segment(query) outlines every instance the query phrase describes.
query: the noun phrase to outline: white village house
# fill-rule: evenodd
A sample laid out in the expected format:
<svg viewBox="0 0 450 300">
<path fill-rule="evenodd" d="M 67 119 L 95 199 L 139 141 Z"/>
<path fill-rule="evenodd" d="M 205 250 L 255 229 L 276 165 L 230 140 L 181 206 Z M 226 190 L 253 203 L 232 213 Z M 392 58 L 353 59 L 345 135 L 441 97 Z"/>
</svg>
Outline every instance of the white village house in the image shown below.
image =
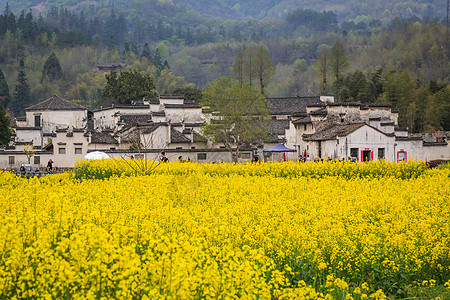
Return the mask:
<svg viewBox="0 0 450 300">
<path fill-rule="evenodd" d="M 31 144 L 37 149 L 35 154 L 31 159 L 31 164 L 34 169 L 44 169 L 49 159 L 54 161 L 57 168 L 72 168 L 76 160 L 82 159 L 87 153 L 98 150 L 104 151 L 112 157 L 156 158 L 161 151 L 165 151 L 170 160 L 176 160 L 178 156 L 201 162 L 231 162 L 231 155 L 222 145 L 212 143 L 202 136 L 200 126 L 210 117 L 195 103 L 187 101 L 181 96 L 161 96 L 157 98 L 146 99 L 129 105 L 113 105 L 109 107 L 102 107 L 91 112 L 83 106 L 56 96 L 27 108 L 25 119 L 17 118 L 14 122 L 14 133 L 10 145 L 0 151 L 0 169 L 18 169 L 21 164 L 27 163 L 27 158 L 23 150 L 25 145 Z M 334 96 L 309 96 L 303 97 L 268 98 L 267 102 L 273 120 L 268 124 L 271 140 L 258 149 L 246 149 L 240 154 L 241 161 L 250 161 L 256 154 L 261 158 L 280 160 L 284 157 L 281 154 L 263 157 L 263 150 L 272 148 L 279 142 L 297 151 L 285 157 L 289 160 L 296 160 L 305 153 L 312 159 L 345 159 L 353 157 L 361 161 L 384 159 L 395 161 L 415 159 L 421 160 L 450 159 L 450 148 L 447 141 L 449 133 L 427 134 L 409 134 L 407 130 L 398 128 L 398 112 L 386 104 L 376 105 L 365 105 L 357 103 L 334 103 Z"/>
</svg>

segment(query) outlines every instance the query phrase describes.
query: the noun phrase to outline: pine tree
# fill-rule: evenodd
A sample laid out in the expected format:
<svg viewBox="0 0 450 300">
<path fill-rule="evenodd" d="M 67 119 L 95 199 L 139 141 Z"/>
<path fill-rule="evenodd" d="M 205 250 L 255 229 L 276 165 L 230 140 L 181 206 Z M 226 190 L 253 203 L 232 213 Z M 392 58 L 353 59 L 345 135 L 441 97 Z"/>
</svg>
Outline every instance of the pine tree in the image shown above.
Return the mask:
<svg viewBox="0 0 450 300">
<path fill-rule="evenodd" d="M 6 112 L 0 105 L 0 145 L 8 145 L 9 142 L 11 138 L 10 119 L 6 113 Z"/>
<path fill-rule="evenodd" d="M 24 63 L 22 58 L 20 61 L 20 69 L 17 78 L 17 84 L 15 87 L 13 95 L 13 100 L 10 106 L 15 116 L 19 116 L 24 114 L 24 111 L 27 106 L 31 104 L 31 100 L 30 89 L 24 68 Z"/>
<path fill-rule="evenodd" d="M 1 69 L 0 70 L 0 95 L 1 103 L 0 108 L 2 105 L 4 109 L 5 108 L 8 106 L 10 99 L 9 88 L 4 75 Z"/>
<path fill-rule="evenodd" d="M 59 61 L 54 52 L 52 52 L 46 61 L 44 65 L 44 68 L 42 72 L 41 83 L 47 78 L 50 82 L 57 80 L 63 77 L 62 70 Z"/>
<path fill-rule="evenodd" d="M 141 58 L 145 57 L 146 58 L 149 60 L 153 59 L 152 58 L 152 55 L 150 47 L 148 43 L 146 42 L 143 47 L 141 54 Z"/>
</svg>

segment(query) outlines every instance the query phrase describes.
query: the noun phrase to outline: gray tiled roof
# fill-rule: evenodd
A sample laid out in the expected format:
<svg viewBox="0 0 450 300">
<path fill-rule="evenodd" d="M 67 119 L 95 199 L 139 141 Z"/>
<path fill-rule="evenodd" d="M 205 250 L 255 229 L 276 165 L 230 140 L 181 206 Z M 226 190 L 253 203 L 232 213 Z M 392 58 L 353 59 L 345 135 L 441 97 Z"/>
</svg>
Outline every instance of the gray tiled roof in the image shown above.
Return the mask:
<svg viewBox="0 0 450 300">
<path fill-rule="evenodd" d="M 160 99 L 184 99 L 184 95 L 160 95 Z"/>
<path fill-rule="evenodd" d="M 149 102 L 149 104 L 154 104 L 158 105 L 160 104 L 160 100 L 157 98 L 144 98 L 144 100 Z"/>
<path fill-rule="evenodd" d="M 91 136 L 91 143 L 102 144 L 118 144 L 118 142 L 110 133 L 106 132 L 93 132 Z"/>
<path fill-rule="evenodd" d="M 267 98 L 267 102 L 269 106 L 270 113 L 273 115 L 297 115 L 302 113 L 306 113 L 306 106 L 311 105 L 315 105 L 324 103 L 320 100 L 320 96 L 308 96 L 306 97 L 296 97 L 274 98 Z"/>
<path fill-rule="evenodd" d="M 339 136 L 345 136 L 362 127 L 366 125 L 365 123 L 353 123 L 349 124 L 333 124 L 326 127 L 322 130 L 313 134 L 307 135 L 305 134 L 303 139 L 306 141 L 319 141 L 336 139 Z"/>
<path fill-rule="evenodd" d="M 197 108 L 195 109 L 201 108 L 201 107 L 195 104 L 166 104 L 168 103 L 164 104 L 164 107 L 170 109 L 176 109 L 183 108 L 181 109 Z"/>
<path fill-rule="evenodd" d="M 206 143 L 207 141 L 207 139 L 205 137 L 194 131 L 193 132 L 193 141 L 195 142 L 202 143 Z"/>
<path fill-rule="evenodd" d="M 289 129 L 290 120 L 286 119 L 284 120 L 272 120 L 269 124 L 269 134 L 272 135 L 285 135 L 285 130 L 288 129 Z"/>
<path fill-rule="evenodd" d="M 140 140 L 140 134 L 148 134 L 152 132 L 162 125 L 167 125 L 164 123 L 150 123 L 145 125 L 139 124 L 141 125 L 126 126 L 116 133 L 116 135 L 121 137 L 121 141 L 124 142 L 135 142 Z"/>
<path fill-rule="evenodd" d="M 86 110 L 88 109 L 78 104 L 73 102 L 54 95 L 54 96 L 50 98 L 35 105 L 29 107 L 24 110 L 29 111 L 35 111 L 40 110 L 38 111 L 53 110 Z"/>
<path fill-rule="evenodd" d="M 186 137 L 183 133 L 173 128 L 171 128 L 171 142 L 174 143 L 190 143 L 191 141 L 190 139 Z"/>
<path fill-rule="evenodd" d="M 292 123 L 295 124 L 304 124 L 311 123 L 311 118 L 308 114 L 308 116 L 294 120 Z"/>
<path fill-rule="evenodd" d="M 326 108 L 323 108 L 313 111 L 310 112 L 310 115 L 327 115 L 327 110 Z"/>
<path fill-rule="evenodd" d="M 121 115 L 120 117 L 120 121 L 124 123 L 125 125 L 130 126 L 135 125 L 141 123 L 146 123 L 151 122 L 152 119 L 150 115 L 145 115 L 139 114 L 141 115 L 135 114 L 131 115 Z"/>
</svg>

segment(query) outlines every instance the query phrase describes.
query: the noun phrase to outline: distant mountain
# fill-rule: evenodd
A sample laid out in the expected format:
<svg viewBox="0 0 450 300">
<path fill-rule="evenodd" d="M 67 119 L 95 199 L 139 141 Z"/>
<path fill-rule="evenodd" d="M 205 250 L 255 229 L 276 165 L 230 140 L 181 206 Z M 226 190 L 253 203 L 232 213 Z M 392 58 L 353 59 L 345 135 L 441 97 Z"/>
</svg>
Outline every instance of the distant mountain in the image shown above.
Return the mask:
<svg viewBox="0 0 450 300">
<path fill-rule="evenodd" d="M 288 13 L 297 8 L 310 9 L 317 11 L 333 11 L 338 17 L 339 21 L 343 21 L 361 18 L 391 19 L 397 16 L 403 18 L 417 17 L 422 18 L 438 18 L 442 21 L 446 16 L 447 0 L 424 0 L 420 1 L 386 0 L 318 0 L 314 1 L 306 0 L 45 0 L 15 0 L 9 2 L 10 9 L 16 13 L 22 10 L 32 9 L 35 15 L 44 12 L 53 6 L 63 6 L 69 9 L 100 11 L 113 8 L 117 11 L 127 13 L 132 16 L 136 14 L 145 14 L 141 9 L 154 10 L 154 13 L 165 14 L 174 14 L 192 11 L 209 18 L 214 17 L 224 19 L 231 19 L 240 20 L 250 18 L 260 19 L 267 18 L 284 18 Z M 5 7 L 7 0 L 0 0 L 0 6 Z"/>
</svg>

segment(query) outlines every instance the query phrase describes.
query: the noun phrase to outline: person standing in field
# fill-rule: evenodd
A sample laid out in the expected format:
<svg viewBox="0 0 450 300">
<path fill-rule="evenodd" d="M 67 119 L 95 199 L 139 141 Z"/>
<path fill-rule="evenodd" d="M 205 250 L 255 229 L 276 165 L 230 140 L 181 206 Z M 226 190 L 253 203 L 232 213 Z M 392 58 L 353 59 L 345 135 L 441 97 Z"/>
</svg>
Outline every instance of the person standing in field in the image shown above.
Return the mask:
<svg viewBox="0 0 450 300">
<path fill-rule="evenodd" d="M 167 157 L 165 156 L 165 152 L 161 152 L 160 156 L 160 160 L 159 158 L 160 162 L 161 162 L 165 163 L 169 161 Z"/>
<path fill-rule="evenodd" d="M 47 167 L 48 172 L 50 172 L 50 174 L 53 170 L 53 162 L 51 158 L 48 162 Z"/>
</svg>

